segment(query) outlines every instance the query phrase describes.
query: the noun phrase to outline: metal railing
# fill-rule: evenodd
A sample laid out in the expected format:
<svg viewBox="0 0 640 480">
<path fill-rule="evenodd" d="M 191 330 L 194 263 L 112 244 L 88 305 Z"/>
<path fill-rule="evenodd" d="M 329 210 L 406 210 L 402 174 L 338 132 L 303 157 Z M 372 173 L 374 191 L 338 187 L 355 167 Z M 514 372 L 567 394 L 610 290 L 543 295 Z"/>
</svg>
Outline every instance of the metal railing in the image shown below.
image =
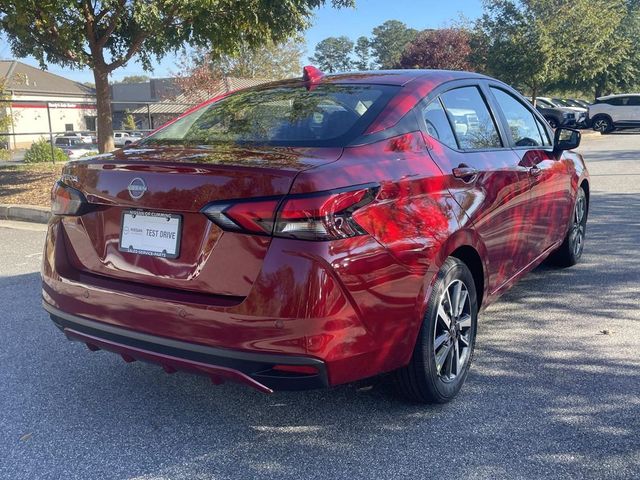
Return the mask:
<svg viewBox="0 0 640 480">
<path fill-rule="evenodd" d="M 95 102 L 85 101 L 55 101 L 10 99 L 0 99 L 0 118 L 8 115 L 11 119 L 8 131 L 0 131 L 0 161 L 7 160 L 15 162 L 22 161 L 25 152 L 31 144 L 42 139 L 47 139 L 51 146 L 51 161 L 55 163 L 55 148 L 59 147 L 68 152 L 79 147 L 70 145 L 68 149 L 56 144 L 55 138 L 73 133 L 82 133 L 93 138 L 97 137 L 97 106 Z M 114 131 L 123 132 L 140 132 L 144 135 L 181 114 L 196 104 L 172 101 L 163 101 L 155 102 L 129 100 L 111 102 Z M 123 128 L 122 122 L 128 115 L 132 116 L 136 125 L 135 131 Z M 42 110 L 42 114 L 35 113 L 38 109 Z M 70 113 L 80 110 L 82 113 Z M 117 147 L 122 145 L 117 142 Z"/>
</svg>

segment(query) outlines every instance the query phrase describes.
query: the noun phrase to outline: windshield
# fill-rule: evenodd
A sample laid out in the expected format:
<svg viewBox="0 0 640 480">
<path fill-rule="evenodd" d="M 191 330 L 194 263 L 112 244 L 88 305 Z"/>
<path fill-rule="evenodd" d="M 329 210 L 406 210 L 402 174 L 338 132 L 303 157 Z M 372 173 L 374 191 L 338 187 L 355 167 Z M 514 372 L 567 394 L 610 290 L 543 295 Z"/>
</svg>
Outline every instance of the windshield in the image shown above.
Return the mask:
<svg viewBox="0 0 640 480">
<path fill-rule="evenodd" d="M 568 106 L 583 108 L 583 105 L 582 105 L 576 101 L 571 99 L 566 99 L 565 102 Z"/>
<path fill-rule="evenodd" d="M 568 101 L 556 98 L 555 99 L 554 97 L 553 102 L 556 106 L 569 107 L 573 106 L 572 105 L 568 103 Z"/>
<path fill-rule="evenodd" d="M 143 140 L 140 144 L 195 145 L 208 145 L 227 143 L 292 146 L 343 146 L 363 132 L 399 87 L 375 85 L 319 85 L 308 90 L 302 84 L 240 91 L 188 114 Z"/>
<path fill-rule="evenodd" d="M 536 101 L 537 106 L 544 108 L 553 108 L 556 107 L 552 104 L 544 100 L 538 98 Z"/>
</svg>

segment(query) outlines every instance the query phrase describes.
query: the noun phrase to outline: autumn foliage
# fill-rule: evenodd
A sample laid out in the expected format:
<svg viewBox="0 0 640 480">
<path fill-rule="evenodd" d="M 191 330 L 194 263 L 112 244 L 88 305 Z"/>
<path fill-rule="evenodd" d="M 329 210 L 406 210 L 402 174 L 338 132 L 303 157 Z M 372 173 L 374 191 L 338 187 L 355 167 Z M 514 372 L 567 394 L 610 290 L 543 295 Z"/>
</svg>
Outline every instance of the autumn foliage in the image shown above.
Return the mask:
<svg viewBox="0 0 640 480">
<path fill-rule="evenodd" d="M 462 70 L 471 70 L 470 59 L 471 51 L 469 34 L 466 30 L 448 28 L 450 29 L 426 30 L 422 32 L 404 48 L 400 61 L 401 68 L 416 68 Z"/>
</svg>

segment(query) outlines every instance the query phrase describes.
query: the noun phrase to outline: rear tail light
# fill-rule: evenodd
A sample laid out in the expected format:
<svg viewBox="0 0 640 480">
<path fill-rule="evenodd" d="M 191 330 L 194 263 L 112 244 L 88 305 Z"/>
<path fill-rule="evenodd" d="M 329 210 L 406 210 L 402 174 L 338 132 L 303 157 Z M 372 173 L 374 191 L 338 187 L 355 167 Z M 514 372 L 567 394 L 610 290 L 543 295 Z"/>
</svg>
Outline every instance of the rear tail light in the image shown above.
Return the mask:
<svg viewBox="0 0 640 480">
<path fill-rule="evenodd" d="M 361 235 L 366 233 L 353 217 L 353 213 L 358 209 L 374 201 L 378 189 L 375 185 L 358 187 L 304 195 L 295 195 L 284 197 L 263 198 L 258 200 L 221 203 L 212 203 L 202 210 L 211 220 L 225 230 L 273 235 L 279 237 L 293 238 L 307 240 L 333 240 Z"/>
<path fill-rule="evenodd" d="M 372 202 L 377 192 L 377 187 L 366 187 L 353 190 L 325 192 L 301 196 L 294 196 L 286 198 L 278 213 L 273 235 L 278 236 L 311 240 L 328 240 L 352 237 L 367 233 L 357 224 L 352 215 L 358 209 Z"/>
<path fill-rule="evenodd" d="M 283 197 L 272 197 L 256 200 L 219 203 L 213 203 L 206 206 L 202 211 L 212 221 L 225 230 L 263 234 L 271 234 L 273 230 L 273 220 L 277 208 Z"/>
<path fill-rule="evenodd" d="M 51 210 L 53 215 L 79 215 L 83 213 L 88 204 L 84 196 L 80 191 L 68 186 L 60 181 L 58 181 L 54 186 L 51 193 L 52 203 Z"/>
</svg>

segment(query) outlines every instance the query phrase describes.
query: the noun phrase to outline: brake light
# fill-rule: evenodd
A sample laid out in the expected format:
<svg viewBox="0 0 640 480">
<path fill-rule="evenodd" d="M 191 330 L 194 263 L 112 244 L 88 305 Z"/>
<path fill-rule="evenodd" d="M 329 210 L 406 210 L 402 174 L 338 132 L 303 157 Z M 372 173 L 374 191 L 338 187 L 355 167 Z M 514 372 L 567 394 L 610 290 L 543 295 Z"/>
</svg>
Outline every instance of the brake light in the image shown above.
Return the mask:
<svg viewBox="0 0 640 480">
<path fill-rule="evenodd" d="M 274 197 L 245 201 L 214 203 L 208 205 L 201 211 L 224 230 L 262 234 L 268 234 L 281 237 L 309 240 L 332 240 L 360 235 L 367 233 L 356 223 L 352 215 L 358 209 L 372 202 L 378 191 L 379 187 L 363 186 L 362 187 L 284 197 Z"/>
<path fill-rule="evenodd" d="M 352 215 L 358 209 L 372 202 L 377 192 L 378 187 L 366 187 L 353 190 L 341 190 L 286 198 L 278 213 L 273 235 L 277 236 L 311 240 L 330 240 L 351 237 L 367 233 L 357 224 Z"/>
<path fill-rule="evenodd" d="M 57 181 L 52 190 L 51 196 L 52 202 L 51 210 L 53 215 L 81 215 L 86 208 L 88 204 L 84 196 L 80 191 L 68 186 L 60 181 Z"/>
</svg>

